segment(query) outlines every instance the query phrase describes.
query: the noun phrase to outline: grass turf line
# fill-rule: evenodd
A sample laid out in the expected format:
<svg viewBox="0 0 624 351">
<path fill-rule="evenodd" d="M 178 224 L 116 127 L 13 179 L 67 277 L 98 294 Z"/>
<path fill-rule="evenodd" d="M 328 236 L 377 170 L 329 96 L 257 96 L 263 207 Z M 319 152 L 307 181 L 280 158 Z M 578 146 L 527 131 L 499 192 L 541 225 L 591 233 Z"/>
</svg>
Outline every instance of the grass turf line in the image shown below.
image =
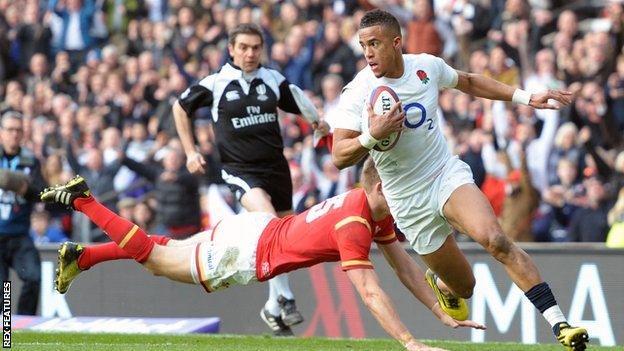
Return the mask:
<svg viewBox="0 0 624 351">
<path fill-rule="evenodd" d="M 190 351 L 209 350 L 232 351 L 246 350 L 259 351 L 306 351 L 310 350 L 339 351 L 368 350 L 372 351 L 399 350 L 403 349 L 398 343 L 390 339 L 338 339 L 316 338 L 274 338 L 267 336 L 250 336 L 217 334 L 213 335 L 163 335 L 59 333 L 23 331 L 14 331 L 12 337 L 13 349 L 28 351 L 50 351 L 55 350 L 72 351 L 85 350 L 102 351 L 106 350 L 143 351 L 159 350 L 176 351 Z M 510 343 L 485 343 L 481 344 L 465 342 L 443 341 L 426 341 L 428 345 L 445 348 L 449 350 L 484 351 L 544 350 L 563 351 L 563 347 L 556 344 L 526 345 Z M 597 347 L 590 344 L 589 350 L 622 350 L 622 347 Z"/>
</svg>

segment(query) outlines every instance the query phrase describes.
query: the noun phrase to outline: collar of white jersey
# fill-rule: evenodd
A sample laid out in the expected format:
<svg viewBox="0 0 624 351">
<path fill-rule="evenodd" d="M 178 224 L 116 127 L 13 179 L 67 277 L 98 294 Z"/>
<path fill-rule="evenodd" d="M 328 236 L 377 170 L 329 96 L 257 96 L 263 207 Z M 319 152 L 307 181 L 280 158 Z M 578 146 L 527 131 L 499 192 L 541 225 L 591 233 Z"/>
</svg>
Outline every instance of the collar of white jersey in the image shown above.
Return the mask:
<svg viewBox="0 0 624 351">
<path fill-rule="evenodd" d="M 402 58 L 404 71 L 401 77 L 397 78 L 391 78 L 384 76 L 378 78 L 380 82 L 391 84 L 395 84 L 400 83 L 405 80 L 408 79 L 409 74 L 409 70 L 407 61 L 405 59 L 405 55 L 403 55 Z M 368 67 L 370 71 L 370 66 L 368 66 Z M 372 69 L 371 72 L 372 74 Z"/>
<path fill-rule="evenodd" d="M 250 73 L 245 73 L 241 68 L 236 65 L 229 59 L 223 66 L 221 70 L 220 69 L 220 74 L 224 76 L 229 79 L 234 79 L 243 78 L 244 80 L 249 82 L 255 78 L 259 75 L 259 71 L 263 68 L 261 64 L 257 69 Z"/>
</svg>

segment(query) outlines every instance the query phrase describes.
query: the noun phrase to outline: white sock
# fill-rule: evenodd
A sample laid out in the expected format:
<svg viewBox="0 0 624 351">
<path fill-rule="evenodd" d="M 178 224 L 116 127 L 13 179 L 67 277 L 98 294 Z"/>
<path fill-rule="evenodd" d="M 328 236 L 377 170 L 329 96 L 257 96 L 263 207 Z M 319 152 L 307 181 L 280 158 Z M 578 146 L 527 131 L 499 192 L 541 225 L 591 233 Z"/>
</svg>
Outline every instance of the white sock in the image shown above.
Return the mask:
<svg viewBox="0 0 624 351">
<path fill-rule="evenodd" d="M 294 295 L 291 290 L 289 284 L 288 274 L 282 274 L 273 278 L 269 282 L 273 287 L 275 291 L 274 299 L 276 300 L 281 294 L 284 298 L 289 299 L 294 299 Z"/>
<path fill-rule="evenodd" d="M 275 316 L 280 315 L 280 307 L 277 300 L 280 295 L 284 296 L 287 299 L 292 299 L 295 297 L 289 287 L 288 274 L 283 274 L 269 280 L 269 296 L 267 301 L 265 304 L 265 309 L 271 314 Z"/>
<path fill-rule="evenodd" d="M 269 299 L 265 304 L 264 308 L 272 315 L 275 316 L 279 316 L 280 314 L 280 307 L 276 300 L 277 299 Z"/>
<path fill-rule="evenodd" d="M 546 310 L 542 313 L 544 317 L 552 327 L 561 322 L 566 322 L 566 319 L 563 314 L 558 305 L 554 305 Z"/>
<path fill-rule="evenodd" d="M 280 309 L 279 305 L 277 301 L 278 295 L 275 290 L 275 285 L 272 283 L 275 278 L 272 279 L 268 281 L 269 289 L 269 296 L 267 301 L 266 302 L 264 307 L 271 315 L 278 316 L 280 315 Z"/>
</svg>

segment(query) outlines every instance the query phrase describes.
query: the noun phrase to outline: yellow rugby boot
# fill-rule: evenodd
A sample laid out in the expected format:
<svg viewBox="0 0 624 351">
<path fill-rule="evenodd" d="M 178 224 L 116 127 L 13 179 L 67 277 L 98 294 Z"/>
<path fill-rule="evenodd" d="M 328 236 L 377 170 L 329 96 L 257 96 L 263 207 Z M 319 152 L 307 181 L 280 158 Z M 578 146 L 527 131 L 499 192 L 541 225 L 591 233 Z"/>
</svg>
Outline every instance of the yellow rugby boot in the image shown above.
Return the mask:
<svg viewBox="0 0 624 351">
<path fill-rule="evenodd" d="M 74 208 L 73 203 L 76 198 L 86 198 L 92 195 L 84 178 L 78 175 L 62 185 L 58 185 L 44 189 L 40 195 L 41 202 L 52 203 L 58 203 L 69 207 Z"/>
<path fill-rule="evenodd" d="M 573 327 L 565 322 L 556 324 L 553 328 L 553 331 L 558 341 L 569 351 L 584 351 L 587 347 L 586 343 L 590 342 L 589 341 L 589 337 L 586 329 L 581 327 Z"/>
<path fill-rule="evenodd" d="M 438 277 L 432 270 L 428 269 L 425 275 L 426 280 L 434 292 L 443 311 L 456 320 L 463 321 L 468 318 L 469 312 L 465 299 L 444 292 L 438 287 L 437 282 Z"/>
<path fill-rule="evenodd" d="M 82 271 L 78 266 L 78 259 L 84 249 L 81 245 L 71 242 L 64 242 L 58 250 L 57 268 L 55 272 L 54 288 L 61 294 L 65 294 L 69 288 L 72 282 Z"/>
</svg>

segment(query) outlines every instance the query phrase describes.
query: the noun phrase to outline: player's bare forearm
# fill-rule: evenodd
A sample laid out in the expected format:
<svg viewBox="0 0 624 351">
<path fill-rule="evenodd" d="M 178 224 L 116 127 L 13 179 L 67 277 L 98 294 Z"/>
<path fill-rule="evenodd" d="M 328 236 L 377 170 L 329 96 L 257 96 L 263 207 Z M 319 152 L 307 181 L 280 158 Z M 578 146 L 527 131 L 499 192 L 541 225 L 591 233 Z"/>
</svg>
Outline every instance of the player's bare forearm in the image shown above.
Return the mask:
<svg viewBox="0 0 624 351">
<path fill-rule="evenodd" d="M 354 269 L 346 272 L 367 307 L 386 332 L 395 339 L 404 345 L 409 342 L 414 340 L 413 336 L 401 321 L 399 316 L 389 296 L 381 288 L 376 273 L 371 269 Z"/>
<path fill-rule="evenodd" d="M 176 101 L 173 106 L 173 113 L 176 129 L 182 145 L 187 156 L 195 151 L 195 147 L 191 123 L 191 119 L 180 105 L 178 101 Z"/>
<path fill-rule="evenodd" d="M 363 146 L 357 138 L 361 134 L 358 132 L 345 129 L 336 129 L 334 132 L 333 137 L 332 160 L 334 164 L 338 169 L 342 169 L 351 166 L 355 164 L 368 154 L 369 150 Z"/>
<path fill-rule="evenodd" d="M 396 241 L 387 245 L 379 245 L 380 249 L 402 283 L 420 302 L 431 310 L 437 300 L 432 291 L 428 286 L 425 280 L 422 270 L 405 250 L 400 242 Z"/>
<path fill-rule="evenodd" d="M 469 73 L 461 71 L 457 71 L 458 75 L 458 82 L 456 88 L 457 89 L 467 94 L 478 97 L 486 98 L 492 100 L 511 101 L 515 88 L 480 74 Z"/>
</svg>

